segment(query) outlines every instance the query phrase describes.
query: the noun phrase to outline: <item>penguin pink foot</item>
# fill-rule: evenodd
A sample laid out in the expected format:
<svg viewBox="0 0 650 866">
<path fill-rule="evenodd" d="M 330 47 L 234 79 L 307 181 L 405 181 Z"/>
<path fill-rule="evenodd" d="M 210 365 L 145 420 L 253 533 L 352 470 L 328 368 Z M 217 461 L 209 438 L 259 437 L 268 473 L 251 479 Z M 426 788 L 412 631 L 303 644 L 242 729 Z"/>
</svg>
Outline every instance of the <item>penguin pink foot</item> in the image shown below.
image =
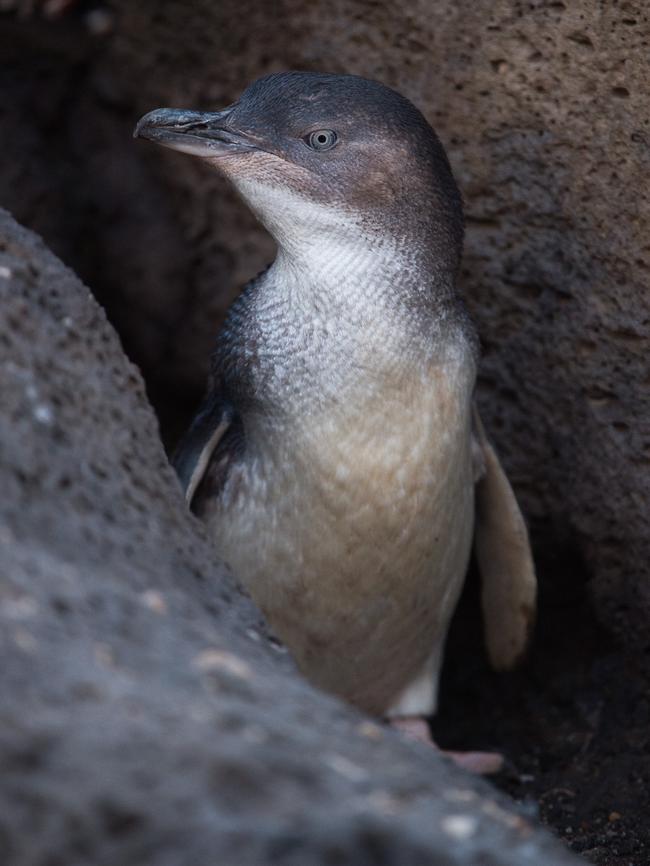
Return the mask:
<svg viewBox="0 0 650 866">
<path fill-rule="evenodd" d="M 440 751 L 442 755 L 453 761 L 456 765 L 469 772 L 482 775 L 494 775 L 503 769 L 505 761 L 504 756 L 496 752 L 487 752 L 473 751 L 461 752 L 444 750 L 439 748 L 432 739 L 427 722 L 424 718 L 416 716 L 393 718 L 389 720 L 389 724 L 410 739 L 424 742 Z"/>
</svg>

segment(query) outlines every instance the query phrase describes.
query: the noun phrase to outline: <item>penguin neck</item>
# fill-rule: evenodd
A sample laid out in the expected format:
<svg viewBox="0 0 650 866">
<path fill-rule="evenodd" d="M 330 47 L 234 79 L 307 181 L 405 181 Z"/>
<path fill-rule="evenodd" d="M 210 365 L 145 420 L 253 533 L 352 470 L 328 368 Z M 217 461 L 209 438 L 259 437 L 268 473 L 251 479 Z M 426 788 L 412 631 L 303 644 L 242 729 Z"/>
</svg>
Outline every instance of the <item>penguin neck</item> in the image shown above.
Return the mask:
<svg viewBox="0 0 650 866">
<path fill-rule="evenodd" d="M 374 321 L 398 320 L 402 325 L 410 319 L 419 330 L 428 323 L 438 321 L 458 305 L 458 299 L 453 278 L 442 265 L 438 267 L 427 253 L 425 243 L 414 242 L 412 238 L 398 239 L 385 234 L 342 230 L 317 233 L 305 243 L 276 236 L 278 251 L 270 275 L 274 282 L 284 285 L 293 310 L 332 317 L 344 316 L 348 322 L 369 325 Z"/>
<path fill-rule="evenodd" d="M 452 282 L 436 279 L 436 272 L 421 265 L 411 243 L 393 244 L 386 235 L 374 240 L 334 231 L 325 238 L 314 233 L 313 243 L 300 244 L 293 235 L 286 244 L 275 234 L 279 252 L 271 267 L 245 289 L 225 334 L 221 357 L 231 357 L 242 348 L 233 338 L 242 322 L 247 322 L 244 335 L 246 349 L 240 365 L 250 379 L 249 392 L 254 403 L 263 403 L 265 414 L 285 416 L 293 411 L 303 416 L 312 403 L 319 405 L 330 399 L 338 402 L 345 393 L 352 403 L 384 386 L 394 394 L 416 382 L 430 382 L 432 368 L 464 372 L 472 379 L 476 353 L 472 326 Z"/>
<path fill-rule="evenodd" d="M 286 188 L 238 178 L 236 185 L 241 195 L 276 241 L 278 252 L 270 274 L 271 280 L 284 287 L 294 309 L 321 313 L 328 309 L 333 316 L 342 315 L 367 321 L 399 312 L 400 319 L 410 316 L 421 323 L 429 317 L 439 318 L 458 304 L 454 268 L 450 266 L 440 245 L 440 232 L 428 214 L 407 213 L 403 208 L 392 214 L 353 211 L 345 206 L 321 202 Z"/>
</svg>

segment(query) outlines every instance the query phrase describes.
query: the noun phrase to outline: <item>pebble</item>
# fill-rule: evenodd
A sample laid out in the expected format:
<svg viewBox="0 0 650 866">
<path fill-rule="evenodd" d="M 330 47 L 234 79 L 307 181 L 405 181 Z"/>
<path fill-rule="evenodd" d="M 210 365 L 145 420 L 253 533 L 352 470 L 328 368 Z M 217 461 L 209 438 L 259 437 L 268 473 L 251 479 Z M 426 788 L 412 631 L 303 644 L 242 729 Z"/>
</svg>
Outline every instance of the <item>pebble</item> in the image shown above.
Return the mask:
<svg viewBox="0 0 650 866">
<path fill-rule="evenodd" d="M 230 674 L 238 678 L 248 680 L 252 678 L 252 671 L 249 665 L 242 659 L 230 653 L 215 649 L 206 649 L 198 654 L 192 661 L 193 666 L 203 672 L 207 672 L 219 670 Z"/>
<path fill-rule="evenodd" d="M 471 837 L 476 832 L 478 825 L 477 819 L 469 815 L 457 814 L 453 814 L 444 817 L 441 821 L 441 827 L 444 832 L 456 839 L 461 841 Z"/>
</svg>

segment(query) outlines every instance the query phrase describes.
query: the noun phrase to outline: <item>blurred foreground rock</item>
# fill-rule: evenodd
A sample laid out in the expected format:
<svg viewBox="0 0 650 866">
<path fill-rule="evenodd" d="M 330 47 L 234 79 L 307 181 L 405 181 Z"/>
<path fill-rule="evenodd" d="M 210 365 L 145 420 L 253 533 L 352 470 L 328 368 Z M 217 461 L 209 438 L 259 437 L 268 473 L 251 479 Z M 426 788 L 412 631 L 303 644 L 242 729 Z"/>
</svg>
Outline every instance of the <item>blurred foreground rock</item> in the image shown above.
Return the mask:
<svg viewBox="0 0 650 866">
<path fill-rule="evenodd" d="M 0 711 L 0 862 L 5 866 L 145 866 L 218 866 L 413 864 L 568 864 L 576 861 L 484 783 L 455 772 L 427 748 L 405 742 L 307 685 L 262 635 L 254 609 L 234 585 L 185 507 L 163 452 L 138 372 L 124 357 L 118 339 L 88 290 L 32 235 L 0 211 L 0 466 L 1 622 Z"/>
</svg>

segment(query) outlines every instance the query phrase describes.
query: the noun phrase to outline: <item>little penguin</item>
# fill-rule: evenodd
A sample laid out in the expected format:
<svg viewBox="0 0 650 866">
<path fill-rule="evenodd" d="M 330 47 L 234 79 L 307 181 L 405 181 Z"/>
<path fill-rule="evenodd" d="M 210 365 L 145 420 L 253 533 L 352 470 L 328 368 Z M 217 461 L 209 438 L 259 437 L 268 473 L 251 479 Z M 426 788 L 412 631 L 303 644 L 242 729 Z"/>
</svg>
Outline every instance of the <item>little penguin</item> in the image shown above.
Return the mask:
<svg viewBox="0 0 650 866">
<path fill-rule="evenodd" d="M 445 640 L 474 546 L 481 575 L 486 641 L 491 662 L 497 670 L 511 668 L 524 653 L 536 607 L 536 580 L 526 527 L 513 492 L 473 405 L 478 353 L 477 335 L 456 286 L 464 234 L 461 197 L 443 147 L 421 112 L 406 98 L 378 82 L 351 75 L 289 72 L 269 75 L 251 84 L 234 104 L 215 113 L 163 108 L 147 113 L 133 134 L 203 159 L 227 177 L 278 244 L 273 265 L 246 286 L 229 311 L 217 339 L 206 398 L 173 460 L 190 506 L 207 525 L 221 553 L 292 654 L 304 675 L 319 687 L 420 737 L 435 708 Z M 497 768 L 501 758 L 487 753 L 454 753 L 457 762 L 482 772 Z"/>
</svg>

